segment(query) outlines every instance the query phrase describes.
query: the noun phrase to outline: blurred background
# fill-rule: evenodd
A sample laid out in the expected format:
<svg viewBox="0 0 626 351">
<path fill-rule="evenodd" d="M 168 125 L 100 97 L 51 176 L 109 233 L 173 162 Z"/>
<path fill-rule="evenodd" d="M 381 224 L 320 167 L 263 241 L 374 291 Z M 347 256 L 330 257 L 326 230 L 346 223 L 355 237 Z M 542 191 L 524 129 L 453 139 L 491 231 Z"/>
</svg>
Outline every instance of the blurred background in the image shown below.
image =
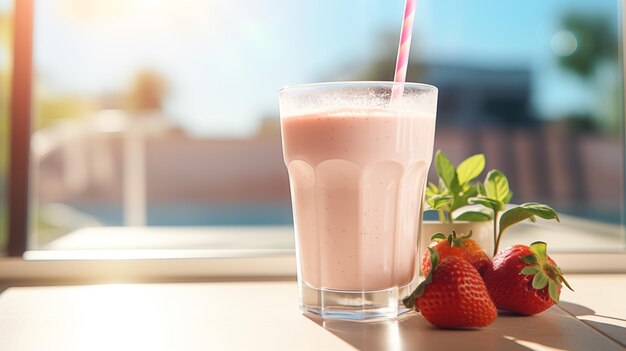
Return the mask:
<svg viewBox="0 0 626 351">
<path fill-rule="evenodd" d="M 287 84 L 344 80 L 392 80 L 404 1 L 374 0 L 263 1 L 141 0 L 35 0 L 30 249 L 50 248 L 52 242 L 80 229 L 119 226 L 250 226 L 292 224 L 288 180 L 281 153 L 277 90 Z M 436 143 L 455 163 L 472 154 L 485 152 L 488 168 L 497 168 L 509 175 L 515 202 L 536 201 L 547 203 L 563 213 L 605 225 L 620 225 L 623 213 L 624 153 L 623 75 L 620 50 L 621 28 L 619 0 L 559 0 L 536 2 L 425 0 L 418 2 L 408 81 L 431 83 L 440 89 Z M 12 58 L 13 0 L 0 0 L 0 246 L 6 241 L 6 188 L 8 105 Z"/>
</svg>

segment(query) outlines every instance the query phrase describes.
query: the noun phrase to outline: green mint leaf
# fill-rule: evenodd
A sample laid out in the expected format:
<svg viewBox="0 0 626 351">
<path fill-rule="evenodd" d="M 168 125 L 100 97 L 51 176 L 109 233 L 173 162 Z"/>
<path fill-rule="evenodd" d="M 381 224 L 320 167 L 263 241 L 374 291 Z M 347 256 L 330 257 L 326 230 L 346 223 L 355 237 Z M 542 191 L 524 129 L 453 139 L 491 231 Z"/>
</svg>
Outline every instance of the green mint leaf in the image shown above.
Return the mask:
<svg viewBox="0 0 626 351">
<path fill-rule="evenodd" d="M 539 272 L 541 270 L 536 266 L 526 266 L 521 270 L 521 274 L 528 275 L 533 275 Z"/>
<path fill-rule="evenodd" d="M 484 169 L 485 165 L 485 158 L 484 154 L 477 154 L 472 156 L 461 162 L 457 168 L 457 173 L 458 181 L 462 186 L 475 178 L 481 174 Z"/>
<path fill-rule="evenodd" d="M 442 194 L 443 194 L 447 192 L 447 188 L 445 184 L 441 178 L 438 179 L 438 183 L 439 193 Z"/>
<path fill-rule="evenodd" d="M 530 246 L 530 250 L 536 254 L 539 258 L 543 258 L 547 257 L 547 245 L 545 242 L 539 241 L 535 241 L 537 242 L 533 242 Z"/>
<path fill-rule="evenodd" d="M 433 234 L 430 239 L 432 241 L 446 240 L 447 239 L 446 235 L 440 232 Z"/>
<path fill-rule="evenodd" d="M 436 195 L 431 197 L 427 200 L 427 203 L 430 209 L 436 210 L 445 209 L 449 207 L 453 198 L 449 195 Z"/>
<path fill-rule="evenodd" d="M 484 212 L 472 211 L 467 211 L 456 217 L 455 220 L 460 221 L 478 222 L 483 221 L 487 221 L 492 219 L 491 215 Z"/>
<path fill-rule="evenodd" d="M 440 178 L 448 189 L 453 192 L 459 191 L 459 188 L 456 170 L 450 161 L 444 153 L 439 150 L 436 155 L 436 169 L 438 174 Z"/>
<path fill-rule="evenodd" d="M 439 189 L 436 185 L 431 182 L 429 182 L 425 192 L 426 196 L 427 199 L 431 197 L 439 194 Z"/>
<path fill-rule="evenodd" d="M 466 187 L 464 191 L 453 194 L 453 199 L 452 203 L 450 207 L 450 212 L 452 212 L 459 208 L 463 207 L 468 205 L 468 199 L 478 195 L 478 189 L 474 186 L 470 186 L 466 185 Z"/>
<path fill-rule="evenodd" d="M 486 196 L 487 196 L 486 189 L 483 183 L 476 183 L 476 187 L 479 195 Z"/>
<path fill-rule="evenodd" d="M 547 276 L 544 272 L 540 271 L 534 275 L 532 282 L 532 287 L 535 289 L 539 290 L 545 288 L 548 283 L 549 278 Z"/>
<path fill-rule="evenodd" d="M 500 229 L 500 233 L 504 233 L 506 229 L 513 225 L 518 223 L 527 219 L 532 219 L 535 214 L 531 211 L 526 210 L 528 209 L 521 207 L 516 207 L 508 210 L 502 214 L 499 221 Z"/>
<path fill-rule="evenodd" d="M 533 202 L 528 202 L 530 203 L 525 203 L 519 206 L 520 207 L 525 209 L 531 212 L 535 215 L 544 219 L 555 219 L 558 223 L 560 220 L 558 215 L 554 209 L 547 205 Z"/>
<path fill-rule="evenodd" d="M 526 219 L 528 219 L 535 223 L 535 215 L 544 219 L 555 219 L 559 221 L 558 214 L 550 207 L 546 205 L 535 203 L 525 203 L 517 207 L 513 208 L 503 213 L 500 219 L 500 233 L 502 233 L 509 227 Z"/>
<path fill-rule="evenodd" d="M 558 285 L 554 280 L 550 279 L 548 282 L 549 291 L 549 295 L 552 300 L 556 303 L 559 303 L 559 297 L 560 293 L 559 292 Z"/>
<path fill-rule="evenodd" d="M 471 204 L 479 204 L 491 209 L 495 211 L 500 211 L 504 208 L 504 204 L 501 202 L 495 199 L 483 196 L 479 196 L 468 199 L 468 203 Z"/>
<path fill-rule="evenodd" d="M 536 265 L 539 263 L 537 258 L 535 254 L 528 254 L 530 255 L 523 256 L 521 259 L 522 261 L 531 265 Z"/>
<path fill-rule="evenodd" d="M 487 196 L 488 197 L 492 198 L 504 203 L 504 201 L 508 196 L 510 190 L 508 180 L 505 175 L 501 172 L 497 170 L 491 170 L 487 175 L 485 181 L 485 185 Z"/>
<path fill-rule="evenodd" d="M 506 204 L 508 204 L 512 198 L 513 196 L 513 192 L 511 191 L 510 190 L 503 202 Z"/>
</svg>

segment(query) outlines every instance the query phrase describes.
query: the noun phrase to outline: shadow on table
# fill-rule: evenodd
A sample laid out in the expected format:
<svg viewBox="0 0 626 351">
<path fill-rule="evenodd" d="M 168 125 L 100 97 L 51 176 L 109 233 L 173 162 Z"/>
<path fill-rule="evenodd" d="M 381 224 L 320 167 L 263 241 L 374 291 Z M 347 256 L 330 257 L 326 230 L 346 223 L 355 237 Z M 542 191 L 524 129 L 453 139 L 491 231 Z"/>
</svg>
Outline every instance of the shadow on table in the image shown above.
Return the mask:
<svg viewBox="0 0 626 351">
<path fill-rule="evenodd" d="M 316 316 L 306 316 L 316 323 L 354 347 L 360 350 L 401 350 L 416 349 L 433 351 L 442 350 L 499 350 L 516 351 L 521 350 L 525 351 L 530 350 L 510 340 L 500 337 L 492 328 L 459 330 L 446 330 L 434 328 L 422 317 L 414 312 L 398 320 L 377 322 L 355 322 L 335 320 L 323 320 Z"/>
<path fill-rule="evenodd" d="M 486 351 L 495 350 L 525 351 L 546 348 L 562 349 L 576 351 L 599 350 L 624 350 L 619 345 L 605 335 L 589 328 L 584 323 L 597 330 L 589 320 L 581 323 L 569 309 L 574 308 L 579 314 L 594 315 L 594 311 L 586 307 L 567 303 L 569 315 L 560 307 L 553 307 L 539 315 L 531 316 L 521 316 L 500 312 L 497 321 L 487 328 L 446 330 L 433 327 L 418 313 L 410 313 L 397 320 L 376 322 L 356 322 L 336 320 L 324 320 L 316 316 L 304 315 L 309 319 L 354 347 L 361 350 L 391 350 L 420 349 L 432 351 L 441 350 L 461 350 L 466 349 Z M 626 335 L 626 329 L 610 325 L 621 330 L 621 334 Z"/>
<path fill-rule="evenodd" d="M 588 308 L 577 304 L 562 301 L 559 305 L 562 309 L 574 316 L 578 317 L 581 321 L 622 345 L 626 348 L 626 328 L 619 325 L 615 325 L 615 323 L 626 326 L 626 321 L 625 319 L 602 315 L 596 314 L 594 310 Z"/>
</svg>

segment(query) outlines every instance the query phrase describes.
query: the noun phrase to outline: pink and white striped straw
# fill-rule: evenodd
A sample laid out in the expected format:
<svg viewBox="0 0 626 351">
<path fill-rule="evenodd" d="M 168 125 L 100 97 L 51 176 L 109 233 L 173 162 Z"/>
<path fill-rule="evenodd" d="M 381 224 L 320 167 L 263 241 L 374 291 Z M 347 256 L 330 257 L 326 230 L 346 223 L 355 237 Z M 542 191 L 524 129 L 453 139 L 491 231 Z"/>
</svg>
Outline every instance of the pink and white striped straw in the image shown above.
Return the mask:
<svg viewBox="0 0 626 351">
<path fill-rule="evenodd" d="M 409 58 L 410 49 L 416 3 L 417 0 L 406 0 L 405 5 L 403 21 L 401 32 L 396 63 L 394 79 L 394 83 L 404 83 L 406 79 L 407 69 Z M 395 101 L 403 95 L 403 84 L 397 84 L 392 90 L 392 94 L 391 101 Z"/>
</svg>

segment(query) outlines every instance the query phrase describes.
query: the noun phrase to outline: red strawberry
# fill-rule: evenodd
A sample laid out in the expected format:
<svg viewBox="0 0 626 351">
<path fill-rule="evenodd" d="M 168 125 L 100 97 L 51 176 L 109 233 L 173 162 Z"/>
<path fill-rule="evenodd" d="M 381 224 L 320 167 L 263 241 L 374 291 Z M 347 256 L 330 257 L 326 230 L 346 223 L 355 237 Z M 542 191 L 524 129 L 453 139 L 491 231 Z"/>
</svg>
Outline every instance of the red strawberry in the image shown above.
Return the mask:
<svg viewBox="0 0 626 351">
<path fill-rule="evenodd" d="M 431 264 L 434 268 L 412 294 L 403 301 L 406 307 L 413 308 L 417 304 L 418 309 L 429 322 L 438 327 L 448 328 L 471 327 L 482 327 L 491 324 L 497 316 L 497 310 L 490 298 L 485 285 L 478 271 L 464 259 L 454 256 L 445 257 L 439 264 L 438 252 L 430 247 Z"/>
<path fill-rule="evenodd" d="M 435 233 L 430 240 L 437 243 L 432 246 L 438 252 L 440 260 L 450 256 L 461 257 L 470 263 L 481 274 L 490 263 L 490 259 L 480 245 L 472 239 L 470 239 L 472 235 L 471 231 L 467 236 L 458 236 L 454 230 L 451 234 L 447 236 L 442 233 Z M 428 249 L 424 255 L 422 262 L 422 271 L 424 275 L 428 275 L 430 268 L 430 255 Z"/>
<path fill-rule="evenodd" d="M 495 256 L 491 265 L 484 270 L 483 277 L 493 301 L 498 308 L 524 315 L 531 315 L 540 313 L 559 301 L 560 292 L 563 283 L 571 290 L 571 288 L 564 278 L 561 270 L 547 254 L 547 245 L 543 242 L 534 242 L 530 246 L 516 245 L 508 248 Z"/>
</svg>

